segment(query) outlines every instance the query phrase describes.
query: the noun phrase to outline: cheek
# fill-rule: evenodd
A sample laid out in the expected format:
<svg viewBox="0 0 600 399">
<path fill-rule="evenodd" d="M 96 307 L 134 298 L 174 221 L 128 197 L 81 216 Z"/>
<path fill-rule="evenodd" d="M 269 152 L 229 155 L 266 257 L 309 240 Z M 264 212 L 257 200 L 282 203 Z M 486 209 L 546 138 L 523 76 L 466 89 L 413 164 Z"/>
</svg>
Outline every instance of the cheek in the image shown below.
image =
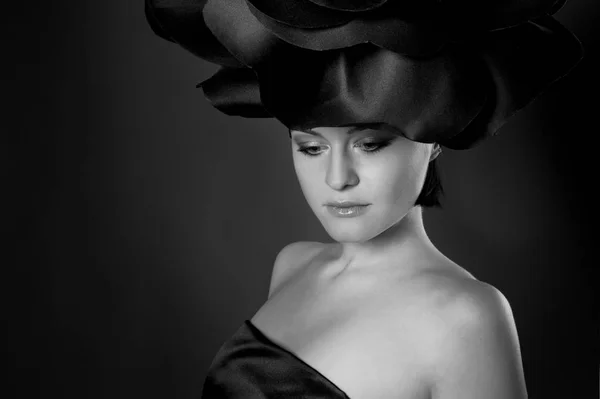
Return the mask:
<svg viewBox="0 0 600 399">
<path fill-rule="evenodd" d="M 295 172 L 302 190 L 309 203 L 318 191 L 319 171 L 317 162 L 308 162 L 304 159 L 298 157 L 305 157 L 301 155 L 294 155 L 294 160 L 293 158 Z"/>
<path fill-rule="evenodd" d="M 407 153 L 402 152 L 398 153 L 394 153 L 372 166 L 365 174 L 369 182 L 367 191 L 375 195 L 378 202 L 385 204 L 393 205 L 404 201 L 409 202 L 415 200 L 420 191 L 422 181 L 424 178 L 424 158 L 420 152 L 415 152 Z"/>
</svg>

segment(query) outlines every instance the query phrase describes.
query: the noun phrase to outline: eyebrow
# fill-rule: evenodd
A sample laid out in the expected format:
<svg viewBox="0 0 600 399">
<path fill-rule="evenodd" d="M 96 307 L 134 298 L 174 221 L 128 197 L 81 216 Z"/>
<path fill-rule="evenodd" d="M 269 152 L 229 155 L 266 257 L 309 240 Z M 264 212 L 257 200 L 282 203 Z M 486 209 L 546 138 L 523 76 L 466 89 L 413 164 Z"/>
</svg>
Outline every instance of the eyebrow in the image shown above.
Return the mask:
<svg viewBox="0 0 600 399">
<path fill-rule="evenodd" d="M 385 125 L 381 123 L 363 123 L 365 124 L 356 125 L 354 126 L 346 132 L 349 135 L 354 133 L 360 131 L 371 129 L 378 129 Z M 297 128 L 292 130 L 294 130 L 305 133 L 317 136 L 323 138 L 323 135 L 313 130 L 314 128 L 307 129 L 307 130 Z M 292 129 L 289 129 L 289 134 L 291 138 L 291 133 Z"/>
</svg>

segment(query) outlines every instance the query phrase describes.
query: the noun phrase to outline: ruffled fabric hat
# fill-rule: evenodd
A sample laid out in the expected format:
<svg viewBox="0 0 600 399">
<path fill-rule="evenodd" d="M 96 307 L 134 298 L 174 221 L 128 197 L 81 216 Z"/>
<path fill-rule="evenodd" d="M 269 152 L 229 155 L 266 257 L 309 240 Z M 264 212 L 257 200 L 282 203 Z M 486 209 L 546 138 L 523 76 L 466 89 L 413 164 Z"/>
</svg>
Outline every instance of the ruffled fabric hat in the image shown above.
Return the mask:
<svg viewBox="0 0 600 399">
<path fill-rule="evenodd" d="M 225 114 L 251 118 L 276 118 L 289 128 L 302 130 L 323 126 L 344 126 L 371 123 L 388 123 L 410 140 L 427 143 L 436 142 L 451 149 L 468 149 L 494 133 L 513 115 L 529 103 L 552 83 L 569 72 L 581 59 L 583 50 L 576 37 L 551 16 L 565 4 L 565 0 L 202 0 L 145 0 L 146 18 L 156 34 L 221 67 L 214 75 L 199 84 L 210 104 Z"/>
</svg>

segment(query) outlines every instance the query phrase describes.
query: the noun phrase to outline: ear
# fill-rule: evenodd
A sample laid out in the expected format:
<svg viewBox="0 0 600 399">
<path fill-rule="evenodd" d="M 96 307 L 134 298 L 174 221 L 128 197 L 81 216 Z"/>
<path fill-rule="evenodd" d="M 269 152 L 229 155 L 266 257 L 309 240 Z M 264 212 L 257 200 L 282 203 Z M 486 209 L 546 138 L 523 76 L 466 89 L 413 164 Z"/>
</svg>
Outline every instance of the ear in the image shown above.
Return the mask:
<svg viewBox="0 0 600 399">
<path fill-rule="evenodd" d="M 438 143 L 434 143 L 432 149 L 430 156 L 429 162 L 430 162 L 437 158 L 438 155 L 442 152 L 442 148 L 441 147 Z"/>
</svg>

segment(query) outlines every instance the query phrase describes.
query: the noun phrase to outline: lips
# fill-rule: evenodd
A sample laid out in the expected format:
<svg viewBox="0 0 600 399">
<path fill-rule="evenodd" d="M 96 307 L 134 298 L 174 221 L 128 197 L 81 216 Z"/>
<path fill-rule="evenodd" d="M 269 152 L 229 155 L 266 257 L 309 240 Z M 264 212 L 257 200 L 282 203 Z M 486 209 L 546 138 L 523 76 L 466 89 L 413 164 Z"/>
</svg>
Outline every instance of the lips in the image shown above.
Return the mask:
<svg viewBox="0 0 600 399">
<path fill-rule="evenodd" d="M 326 206 L 330 206 L 340 208 L 347 208 L 354 207 L 370 205 L 368 203 L 353 201 L 347 200 L 344 200 L 340 201 L 334 201 L 323 204 Z"/>
<path fill-rule="evenodd" d="M 356 201 L 344 200 L 346 201 L 339 201 L 329 202 L 325 204 L 327 212 L 331 215 L 337 218 L 355 218 L 360 216 L 366 213 L 370 204 Z"/>
</svg>

